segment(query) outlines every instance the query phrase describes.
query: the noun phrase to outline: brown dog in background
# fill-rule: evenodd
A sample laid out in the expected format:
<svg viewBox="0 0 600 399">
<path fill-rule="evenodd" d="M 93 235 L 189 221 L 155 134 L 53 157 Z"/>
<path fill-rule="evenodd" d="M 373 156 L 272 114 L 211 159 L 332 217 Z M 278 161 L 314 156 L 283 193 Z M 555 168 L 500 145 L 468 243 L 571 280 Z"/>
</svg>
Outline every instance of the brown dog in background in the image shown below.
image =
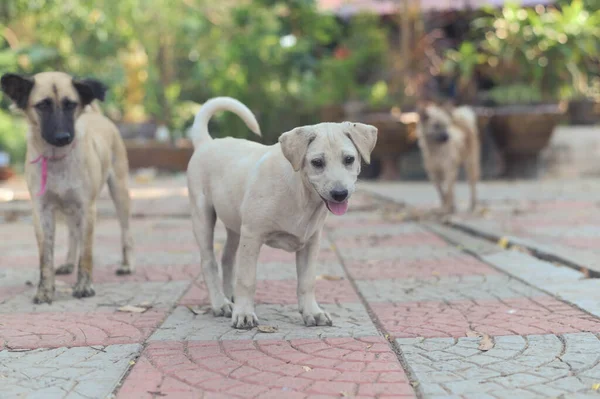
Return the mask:
<svg viewBox="0 0 600 399">
<path fill-rule="evenodd" d="M 1 89 L 25 115 L 29 125 L 25 173 L 33 207 L 33 219 L 40 257 L 40 279 L 37 293 L 34 298 L 34 303 L 52 303 L 55 290 L 54 250 L 56 213 L 64 215 L 69 229 L 69 244 L 66 264 L 55 270 L 59 274 L 69 274 L 78 264 L 78 279 L 73 291 L 73 297 L 92 297 L 95 293 L 92 282 L 94 230 L 96 219 L 96 201 L 106 182 L 116 208 L 122 232 L 123 264 L 116 274 L 129 274 L 133 271 L 132 238 L 129 230 L 130 202 L 128 186 L 128 163 L 126 150 L 117 127 L 103 115 L 93 101 L 103 101 L 107 88 L 101 83 L 92 79 L 77 80 L 62 72 L 43 72 L 30 77 L 7 73 L 1 77 Z"/>
<path fill-rule="evenodd" d="M 475 209 L 477 202 L 476 185 L 480 177 L 480 141 L 476 115 L 473 109 L 467 106 L 455 107 L 449 104 L 441 106 L 431 103 L 419 107 L 419 122 L 417 126 L 418 143 L 423 155 L 424 163 L 429 179 L 433 182 L 440 196 L 444 212 L 451 213 L 455 211 L 454 186 L 458 176 L 460 165 L 464 165 L 471 191 L 470 204 L 471 212 Z"/>
</svg>

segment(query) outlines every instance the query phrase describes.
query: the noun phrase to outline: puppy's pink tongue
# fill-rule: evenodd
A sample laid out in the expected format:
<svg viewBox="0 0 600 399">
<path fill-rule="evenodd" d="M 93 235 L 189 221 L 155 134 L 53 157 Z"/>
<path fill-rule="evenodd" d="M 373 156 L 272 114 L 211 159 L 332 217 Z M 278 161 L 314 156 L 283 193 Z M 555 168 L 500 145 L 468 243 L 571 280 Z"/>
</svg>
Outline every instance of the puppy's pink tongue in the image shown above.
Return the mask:
<svg viewBox="0 0 600 399">
<path fill-rule="evenodd" d="M 347 212 L 348 206 L 348 201 L 343 201 L 345 202 L 340 203 L 329 201 L 327 201 L 327 203 L 328 209 L 335 215 L 339 215 L 337 216 L 343 215 Z"/>
</svg>

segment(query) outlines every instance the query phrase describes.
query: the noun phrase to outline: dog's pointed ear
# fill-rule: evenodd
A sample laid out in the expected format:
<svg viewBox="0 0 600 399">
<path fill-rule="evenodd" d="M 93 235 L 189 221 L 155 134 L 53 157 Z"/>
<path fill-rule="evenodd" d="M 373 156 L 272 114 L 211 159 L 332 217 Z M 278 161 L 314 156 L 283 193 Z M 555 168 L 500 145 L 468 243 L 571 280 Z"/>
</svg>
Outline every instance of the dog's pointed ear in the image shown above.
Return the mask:
<svg viewBox="0 0 600 399">
<path fill-rule="evenodd" d="M 292 130 L 282 134 L 279 138 L 279 142 L 284 156 L 290 163 L 295 171 L 299 171 L 302 167 L 303 161 L 306 155 L 309 143 L 313 141 L 316 136 L 316 131 L 310 126 L 296 127 Z"/>
<path fill-rule="evenodd" d="M 376 146 L 378 129 L 374 126 L 360 123 L 356 123 L 346 122 L 348 127 L 346 133 L 353 143 L 354 144 L 363 160 L 368 164 L 370 164 L 370 159 L 371 153 Z"/>
<path fill-rule="evenodd" d="M 30 94 L 33 88 L 35 82 L 32 78 L 12 73 L 7 73 L 2 76 L 0 80 L 1 89 L 15 104 L 19 109 L 25 109 L 27 106 Z"/>
<path fill-rule="evenodd" d="M 73 79 L 73 84 L 79 95 L 83 106 L 89 105 L 92 101 L 96 99 L 100 101 L 104 101 L 106 92 L 108 89 L 106 85 L 99 81 L 94 79 L 87 79 L 77 80 Z"/>
</svg>

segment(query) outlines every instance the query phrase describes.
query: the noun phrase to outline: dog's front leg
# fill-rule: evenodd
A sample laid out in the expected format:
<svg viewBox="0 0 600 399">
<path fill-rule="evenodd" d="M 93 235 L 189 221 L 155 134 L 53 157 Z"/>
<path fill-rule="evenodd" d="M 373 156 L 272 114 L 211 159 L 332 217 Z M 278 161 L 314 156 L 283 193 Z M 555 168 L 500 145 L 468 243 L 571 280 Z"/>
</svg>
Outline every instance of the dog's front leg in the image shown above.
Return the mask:
<svg viewBox="0 0 600 399">
<path fill-rule="evenodd" d="M 321 230 L 313 235 L 305 247 L 296 253 L 296 262 L 298 283 L 297 287 L 297 291 L 299 310 L 306 326 L 332 326 L 332 321 L 330 315 L 321 308 L 318 304 L 315 297 L 316 266 L 316 262 L 320 244 Z"/>
<path fill-rule="evenodd" d="M 73 290 L 73 296 L 79 298 L 95 296 L 95 292 L 92 283 L 93 257 L 93 249 L 94 233 L 96 214 L 96 209 L 95 204 L 84 207 L 84 213 L 80 224 L 82 233 L 83 243 L 82 253 L 79 260 L 78 271 L 78 276 L 76 284 Z"/>
<path fill-rule="evenodd" d="M 232 326 L 241 329 L 246 329 L 254 327 L 258 325 L 258 321 L 254 307 L 254 298 L 256 286 L 256 272 L 258 259 L 263 240 L 251 235 L 246 235 L 242 232 L 236 258 L 235 275 L 236 280 L 235 289 L 235 300 L 232 317 Z"/>
<path fill-rule="evenodd" d="M 55 211 L 54 206 L 46 203 L 34 204 L 33 218 L 40 259 L 40 279 L 37 292 L 34 298 L 33 302 L 37 304 L 44 303 L 52 303 L 55 291 L 54 254 L 55 224 Z"/>
<path fill-rule="evenodd" d="M 66 214 L 69 234 L 68 251 L 65 263 L 54 271 L 58 275 L 67 275 L 72 273 L 78 263 L 79 248 L 81 240 L 81 236 L 80 221 L 76 218 L 81 216 L 79 215 Z"/>
</svg>

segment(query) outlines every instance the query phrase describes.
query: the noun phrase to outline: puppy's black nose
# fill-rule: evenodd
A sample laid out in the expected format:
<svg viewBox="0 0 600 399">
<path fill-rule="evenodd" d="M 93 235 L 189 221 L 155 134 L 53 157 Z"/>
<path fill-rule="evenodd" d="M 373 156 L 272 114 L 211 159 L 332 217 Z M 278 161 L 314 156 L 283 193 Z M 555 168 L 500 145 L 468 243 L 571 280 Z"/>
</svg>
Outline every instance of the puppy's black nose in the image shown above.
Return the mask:
<svg viewBox="0 0 600 399">
<path fill-rule="evenodd" d="M 72 136 L 67 132 L 61 132 L 56 134 L 54 138 L 55 144 L 57 146 L 64 146 L 70 144 L 72 140 Z"/>
<path fill-rule="evenodd" d="M 439 142 L 445 142 L 449 140 L 449 134 L 445 131 L 438 133 L 436 139 Z"/>
<path fill-rule="evenodd" d="M 332 190 L 330 193 L 331 196 L 335 201 L 340 202 L 341 202 L 347 199 L 348 195 L 348 190 L 344 189 L 342 190 Z"/>
</svg>

